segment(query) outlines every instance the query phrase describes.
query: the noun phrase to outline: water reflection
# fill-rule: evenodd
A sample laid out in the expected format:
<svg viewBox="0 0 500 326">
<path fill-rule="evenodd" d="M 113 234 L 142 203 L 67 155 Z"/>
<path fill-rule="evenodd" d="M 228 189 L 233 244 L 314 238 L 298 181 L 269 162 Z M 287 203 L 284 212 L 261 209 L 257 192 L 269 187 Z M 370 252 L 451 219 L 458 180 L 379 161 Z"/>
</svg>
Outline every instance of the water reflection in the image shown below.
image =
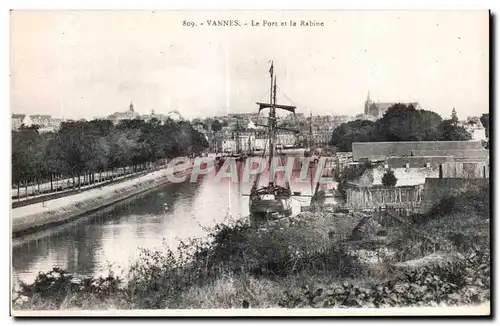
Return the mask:
<svg viewBox="0 0 500 326">
<path fill-rule="evenodd" d="M 106 273 L 111 263 L 120 268 L 126 270 L 130 263 L 137 258 L 139 247 L 154 249 L 162 246 L 164 240 L 170 246 L 175 248 L 180 240 L 206 235 L 206 228 L 222 222 L 230 215 L 235 218 L 243 218 L 248 216 L 248 198 L 241 195 L 249 193 L 253 178 L 247 183 L 232 183 L 228 177 L 215 183 L 215 172 L 204 176 L 194 183 L 171 184 L 141 195 L 59 227 L 22 238 L 13 240 L 13 277 L 28 281 L 32 281 L 39 271 L 47 271 L 56 266 L 64 268 L 74 273 L 89 275 L 96 275 Z M 307 194 L 311 192 L 311 185 L 307 183 L 292 183 L 292 189 Z M 300 206 L 309 202 L 307 198 L 293 200 L 292 206 L 294 213 L 300 212 Z"/>
</svg>

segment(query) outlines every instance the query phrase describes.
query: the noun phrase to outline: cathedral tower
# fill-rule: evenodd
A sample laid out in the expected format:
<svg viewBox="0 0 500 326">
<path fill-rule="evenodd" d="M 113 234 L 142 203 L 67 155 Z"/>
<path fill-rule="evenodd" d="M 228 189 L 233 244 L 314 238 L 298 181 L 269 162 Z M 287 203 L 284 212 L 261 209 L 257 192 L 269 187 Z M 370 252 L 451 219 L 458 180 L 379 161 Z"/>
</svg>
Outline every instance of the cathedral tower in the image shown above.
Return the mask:
<svg viewBox="0 0 500 326">
<path fill-rule="evenodd" d="M 371 107 L 372 102 L 370 98 L 370 94 L 368 90 L 367 98 L 365 102 L 365 115 L 369 115 L 370 105 Z"/>
</svg>

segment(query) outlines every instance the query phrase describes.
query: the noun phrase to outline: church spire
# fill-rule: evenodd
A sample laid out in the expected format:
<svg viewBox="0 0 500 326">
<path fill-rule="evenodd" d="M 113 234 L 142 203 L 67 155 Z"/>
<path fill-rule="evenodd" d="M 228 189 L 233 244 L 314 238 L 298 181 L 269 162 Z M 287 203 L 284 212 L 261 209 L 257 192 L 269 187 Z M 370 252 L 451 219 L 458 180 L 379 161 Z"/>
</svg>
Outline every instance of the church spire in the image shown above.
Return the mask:
<svg viewBox="0 0 500 326">
<path fill-rule="evenodd" d="M 369 113 L 371 104 L 372 104 L 370 96 L 370 92 L 368 90 L 367 97 L 367 98 L 365 102 L 365 115 L 368 115 Z"/>
</svg>

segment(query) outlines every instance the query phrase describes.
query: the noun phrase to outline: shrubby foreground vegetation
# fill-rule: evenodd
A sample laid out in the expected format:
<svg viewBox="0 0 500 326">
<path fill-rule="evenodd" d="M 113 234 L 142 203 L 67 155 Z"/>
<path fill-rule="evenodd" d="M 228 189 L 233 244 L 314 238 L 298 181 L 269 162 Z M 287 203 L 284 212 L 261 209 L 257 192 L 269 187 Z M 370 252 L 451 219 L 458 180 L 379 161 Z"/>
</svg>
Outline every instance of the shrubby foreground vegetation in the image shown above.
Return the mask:
<svg viewBox="0 0 500 326">
<path fill-rule="evenodd" d="M 359 232 L 358 239 L 364 239 L 355 246 L 346 242 L 361 217 L 340 213 L 312 212 L 274 222 L 258 229 L 243 221 L 235 221 L 216 226 L 208 239 L 197 239 L 181 244 L 177 250 L 153 251 L 143 250 L 141 257 L 124 278 L 111 274 L 107 277 L 79 279 L 58 269 L 40 274 L 33 284 L 20 284 L 13 296 L 14 309 L 128 309 L 286 307 L 373 307 L 475 304 L 490 300 L 489 189 L 482 189 L 444 200 L 429 215 L 413 217 L 407 225 L 391 226 L 382 221 L 373 222 Z M 386 244 L 380 245 L 368 240 L 374 231 L 387 231 Z M 376 258 L 371 262 L 366 259 L 368 252 Z M 432 263 L 432 257 L 444 258 Z"/>
</svg>

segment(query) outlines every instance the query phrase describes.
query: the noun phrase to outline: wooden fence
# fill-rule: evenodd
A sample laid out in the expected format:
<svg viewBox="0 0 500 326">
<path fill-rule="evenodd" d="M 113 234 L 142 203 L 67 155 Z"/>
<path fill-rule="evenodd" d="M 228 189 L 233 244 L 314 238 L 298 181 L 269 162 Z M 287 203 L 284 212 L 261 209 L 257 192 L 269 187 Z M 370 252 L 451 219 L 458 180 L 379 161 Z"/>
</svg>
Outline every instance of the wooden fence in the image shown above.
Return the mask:
<svg viewBox="0 0 500 326">
<path fill-rule="evenodd" d="M 489 178 L 489 162 L 448 162 L 450 163 L 445 163 L 440 166 L 439 176 L 442 178 L 451 178 L 474 179 Z"/>
<path fill-rule="evenodd" d="M 422 199 L 422 194 L 424 185 L 418 185 L 414 186 L 392 187 L 380 187 L 376 188 L 360 187 L 354 187 L 346 189 L 346 202 L 345 206 L 354 209 L 371 209 L 388 206 L 402 208 L 408 207 L 409 208 L 414 207 L 419 205 Z"/>
</svg>

